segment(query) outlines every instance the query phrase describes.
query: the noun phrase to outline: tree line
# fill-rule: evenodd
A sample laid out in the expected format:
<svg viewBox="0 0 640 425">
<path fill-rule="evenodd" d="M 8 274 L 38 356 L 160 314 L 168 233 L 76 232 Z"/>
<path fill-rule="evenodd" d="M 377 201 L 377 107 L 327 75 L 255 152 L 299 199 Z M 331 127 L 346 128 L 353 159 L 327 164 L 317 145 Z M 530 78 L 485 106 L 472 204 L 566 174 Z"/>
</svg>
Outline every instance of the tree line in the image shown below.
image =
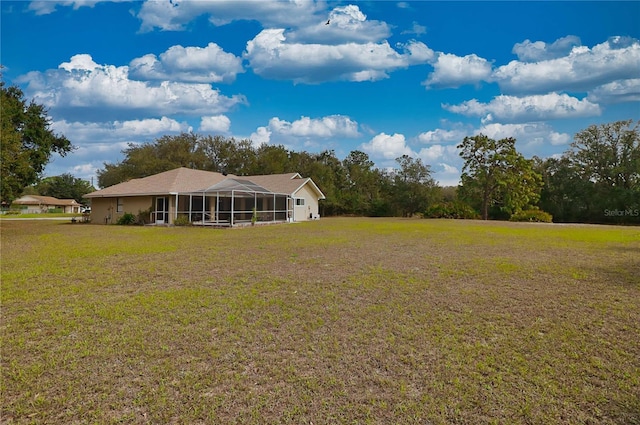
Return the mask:
<svg viewBox="0 0 640 425">
<path fill-rule="evenodd" d="M 184 133 L 179 135 L 161 137 L 152 143 L 141 145 L 130 144 L 123 152 L 125 158 L 117 164 L 106 164 L 98 173 L 98 186 L 105 187 L 135 178 L 139 178 L 180 167 L 185 167 L 241 176 L 297 172 L 306 177 L 311 177 L 327 197 L 320 205 L 322 215 L 410 216 L 424 211 L 428 205 L 439 200 L 440 190 L 431 176 L 431 169 L 419 159 L 405 155 L 396 159 L 397 168 L 393 170 L 383 170 L 376 168 L 366 153 L 354 150 L 343 160 L 338 159 L 333 149 L 315 153 L 290 151 L 281 145 L 262 145 L 256 148 L 250 140 L 242 140 L 220 136 L 204 136 L 191 133 Z"/>
<path fill-rule="evenodd" d="M 316 153 L 290 151 L 281 145 L 263 145 L 256 147 L 248 140 L 185 133 L 177 136 L 164 136 L 149 144 L 131 145 L 123 152 L 125 158 L 121 163 L 107 164 L 98 173 L 98 184 L 103 187 L 182 166 L 243 176 L 248 175 L 297 172 L 313 179 L 327 197 L 321 207 L 321 215 L 408 216 L 419 214 L 436 217 L 499 219 L 516 219 L 564 222 L 619 223 L 640 223 L 640 132 L 638 123 L 628 120 L 590 127 L 576 134 L 568 150 L 559 157 L 526 159 L 516 148 L 516 138 L 494 140 L 482 134 L 466 138 L 457 146 L 464 161 L 460 185 L 456 187 L 439 187 L 432 177 L 431 168 L 420 159 L 405 155 L 396 159 L 396 167 L 390 170 L 377 168 L 366 153 L 354 149 L 341 161 L 331 149 Z"/>
<path fill-rule="evenodd" d="M 577 133 L 568 149 L 561 156 L 542 159 L 535 157 L 527 159 L 517 150 L 515 138 L 494 140 L 482 134 L 465 138 L 457 147 L 464 162 L 460 185 L 456 187 L 439 187 L 432 177 L 431 167 L 420 159 L 405 155 L 397 158 L 394 169 L 378 169 L 365 152 L 354 150 L 341 161 L 332 149 L 316 153 L 291 151 L 280 145 L 263 145 L 256 147 L 251 141 L 219 136 L 204 136 L 192 133 L 160 137 L 153 142 L 140 145 L 131 144 L 123 151 L 124 159 L 116 164 L 106 164 L 98 173 L 98 185 L 103 188 L 135 178 L 139 178 L 180 167 L 186 167 L 242 176 L 294 172 L 313 179 L 326 196 L 320 207 L 322 215 L 399 216 L 423 215 L 429 217 L 508 219 L 563 222 L 626 223 L 640 224 L 640 131 L 638 122 L 628 120 L 591 126 Z M 51 131 L 46 109 L 41 105 L 26 101 L 20 89 L 0 82 L 1 106 L 0 152 L 2 204 L 6 205 L 23 193 L 37 194 L 81 200 L 83 195 L 93 190 L 91 185 L 68 174 L 42 179 L 41 175 L 52 154 L 66 155 L 74 150 L 70 140 Z"/>
</svg>

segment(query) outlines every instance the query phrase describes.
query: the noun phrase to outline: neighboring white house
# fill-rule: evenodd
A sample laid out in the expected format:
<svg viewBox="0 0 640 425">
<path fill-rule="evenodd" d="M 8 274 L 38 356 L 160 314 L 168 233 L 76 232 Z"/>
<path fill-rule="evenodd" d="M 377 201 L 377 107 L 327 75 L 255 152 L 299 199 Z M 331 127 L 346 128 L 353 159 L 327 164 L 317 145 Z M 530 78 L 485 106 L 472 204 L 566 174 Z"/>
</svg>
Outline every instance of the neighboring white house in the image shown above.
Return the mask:
<svg viewBox="0 0 640 425">
<path fill-rule="evenodd" d="M 251 176 L 224 175 L 220 173 L 190 169 L 182 167 L 147 177 L 128 181 L 85 195 L 91 202 L 91 222 L 101 224 L 114 223 L 127 212 L 143 217 L 148 222 L 158 224 L 172 224 L 179 216 L 194 224 L 207 225 L 233 226 L 254 222 L 273 222 L 304 221 L 319 218 L 319 200 L 326 198 L 311 178 L 303 178 L 297 173 Z"/>
<path fill-rule="evenodd" d="M 13 201 L 12 206 L 22 209 L 24 213 L 44 213 L 53 210 L 61 210 L 65 213 L 80 213 L 83 206 L 74 199 L 58 199 L 54 197 L 34 195 L 25 195 Z"/>
</svg>

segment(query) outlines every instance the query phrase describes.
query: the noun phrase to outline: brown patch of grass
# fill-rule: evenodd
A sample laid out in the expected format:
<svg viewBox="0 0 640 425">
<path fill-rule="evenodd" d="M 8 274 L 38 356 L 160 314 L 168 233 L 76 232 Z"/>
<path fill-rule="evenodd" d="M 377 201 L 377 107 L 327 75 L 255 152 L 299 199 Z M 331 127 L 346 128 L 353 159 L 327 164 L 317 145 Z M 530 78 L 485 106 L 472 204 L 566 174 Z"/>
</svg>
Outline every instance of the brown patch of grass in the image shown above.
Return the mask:
<svg viewBox="0 0 640 425">
<path fill-rule="evenodd" d="M 8 423 L 503 423 L 640 423 L 640 267 L 637 257 L 640 245 L 639 229 L 601 226 L 559 226 L 467 221 L 335 218 L 311 223 L 228 230 L 64 225 L 56 223 L 2 222 L 2 419 Z"/>
</svg>

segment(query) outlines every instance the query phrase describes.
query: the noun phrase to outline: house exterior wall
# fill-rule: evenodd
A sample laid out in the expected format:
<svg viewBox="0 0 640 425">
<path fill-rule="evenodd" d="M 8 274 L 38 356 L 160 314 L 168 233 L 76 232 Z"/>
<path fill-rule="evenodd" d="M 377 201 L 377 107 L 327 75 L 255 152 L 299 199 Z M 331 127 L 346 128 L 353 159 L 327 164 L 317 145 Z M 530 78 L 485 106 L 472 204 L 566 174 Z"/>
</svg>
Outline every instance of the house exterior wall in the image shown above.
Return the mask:
<svg viewBox="0 0 640 425">
<path fill-rule="evenodd" d="M 304 205 L 295 205 L 295 199 L 294 202 L 294 221 L 307 221 L 319 217 L 319 203 L 316 194 L 310 189 L 308 184 L 301 188 L 294 194 L 293 198 L 304 198 Z"/>
<path fill-rule="evenodd" d="M 149 196 L 138 196 L 134 197 L 125 197 L 119 198 L 122 205 L 122 212 L 117 212 L 118 198 L 92 198 L 91 203 L 91 222 L 95 224 L 114 224 L 126 213 L 130 213 L 137 216 L 140 211 L 148 210 L 152 205 L 155 197 Z"/>
</svg>

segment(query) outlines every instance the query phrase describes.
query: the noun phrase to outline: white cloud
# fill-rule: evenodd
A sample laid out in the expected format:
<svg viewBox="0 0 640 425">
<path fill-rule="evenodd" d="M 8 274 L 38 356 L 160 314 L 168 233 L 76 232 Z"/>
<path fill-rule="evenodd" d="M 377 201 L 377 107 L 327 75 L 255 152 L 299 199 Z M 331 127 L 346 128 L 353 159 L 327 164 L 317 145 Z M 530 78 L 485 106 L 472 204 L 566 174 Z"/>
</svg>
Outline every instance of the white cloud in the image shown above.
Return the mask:
<svg viewBox="0 0 640 425">
<path fill-rule="evenodd" d="M 154 54 L 148 54 L 142 57 L 134 59 L 130 62 L 129 73 L 130 78 L 140 80 L 168 80 L 188 82 L 210 83 L 221 82 L 229 83 L 234 81 L 238 73 L 244 72 L 242 65 L 242 59 L 226 52 L 215 43 L 210 43 L 205 47 L 184 47 L 179 45 L 173 46 L 159 56 L 159 60 Z"/>
<path fill-rule="evenodd" d="M 258 127 L 255 132 L 251 133 L 250 139 L 252 142 L 253 146 L 258 147 L 264 144 L 270 144 L 271 132 L 268 127 Z"/>
<path fill-rule="evenodd" d="M 354 138 L 359 136 L 357 123 L 348 117 L 340 115 L 333 115 L 315 119 L 303 116 L 298 120 L 291 122 L 274 117 L 269 122 L 268 128 L 270 132 L 278 135 L 308 138 L 324 138 L 341 137 Z"/>
<path fill-rule="evenodd" d="M 512 52 L 516 54 L 521 62 L 536 62 L 544 60 L 548 60 L 562 57 L 568 55 L 574 47 L 582 45 L 579 37 L 570 35 L 569 36 L 563 37 L 550 44 L 540 41 L 532 42 L 528 39 L 521 43 L 518 43 L 514 45 Z"/>
<path fill-rule="evenodd" d="M 415 153 L 410 149 L 406 142 L 404 135 L 400 134 L 387 135 L 386 133 L 379 133 L 368 142 L 361 145 L 361 149 L 375 160 L 377 158 L 383 160 L 383 163 L 389 163 L 389 160 L 393 160 L 395 164 L 395 159 L 405 154 L 410 156 L 415 157 Z"/>
<path fill-rule="evenodd" d="M 96 64 L 89 54 L 74 55 L 69 62 L 61 64 L 58 70 L 50 70 L 43 73 L 32 72 L 20 77 L 19 82 L 28 84 L 25 93 L 48 108 L 55 108 L 56 118 L 64 117 L 66 113 L 73 112 L 74 119 L 84 119 L 107 120 L 138 115 L 169 115 L 178 113 L 186 115 L 199 115 L 224 112 L 238 104 L 247 103 L 243 95 L 228 97 L 222 95 L 208 84 L 195 84 L 164 81 L 158 84 L 132 80 L 129 77 L 129 70 L 128 66 L 100 65 Z"/>
<path fill-rule="evenodd" d="M 141 21 L 141 31 L 149 31 L 155 28 L 167 31 L 184 30 L 187 24 L 202 15 L 208 16 L 210 22 L 217 26 L 224 25 L 237 20 L 257 20 L 265 27 L 282 26 L 288 27 L 296 25 L 304 26 L 318 20 L 317 13 L 324 9 L 324 4 L 308 1 L 295 0 L 283 1 L 239 1 L 235 0 L 201 1 L 192 1 L 172 0 L 172 2 L 166 1 L 146 1 L 142 6 L 137 16 Z"/>
<path fill-rule="evenodd" d="M 255 73 L 265 78 L 282 79 L 289 79 L 299 83 L 317 83 L 325 81 L 340 80 L 354 81 L 377 80 L 388 77 L 387 72 L 426 62 L 434 53 L 425 44 L 414 41 L 402 46 L 405 52 L 399 53 L 391 47 L 387 41 L 376 43 L 369 42 L 360 44 L 352 42 L 338 45 L 308 44 L 288 42 L 284 29 L 269 29 L 261 31 L 254 39 L 248 41 L 245 56 Z"/>
<path fill-rule="evenodd" d="M 546 145 L 555 146 L 559 146 L 568 144 L 572 137 L 566 133 L 559 133 L 553 130 L 547 123 L 539 123 L 516 124 L 507 124 L 493 123 L 485 125 L 478 129 L 475 134 L 483 134 L 495 140 L 512 137 L 516 139 L 517 143 L 517 149 L 528 156 L 534 154 L 542 147 Z"/>
<path fill-rule="evenodd" d="M 418 154 L 427 164 L 431 164 L 435 162 L 444 158 L 451 160 L 457 157 L 457 148 L 453 145 L 445 145 L 438 144 L 423 148 L 422 148 Z"/>
<path fill-rule="evenodd" d="M 58 6 L 68 7 L 71 6 L 75 10 L 85 6 L 92 7 L 97 3 L 106 2 L 128 2 L 132 0 L 37 0 L 30 2 L 28 9 L 35 12 L 36 15 L 43 15 L 50 14 L 56 11 Z"/>
<path fill-rule="evenodd" d="M 441 129 L 438 129 L 425 132 L 418 135 L 418 140 L 422 143 L 429 144 L 453 142 L 460 142 L 468 135 L 468 131 L 463 129 L 455 129 L 451 130 Z"/>
<path fill-rule="evenodd" d="M 566 94 L 551 93 L 544 95 L 540 95 L 520 97 L 502 95 L 495 97 L 490 103 L 482 103 L 474 99 L 458 105 L 442 105 L 445 110 L 467 116 L 476 116 L 483 117 L 483 122 L 491 122 L 496 120 L 504 122 L 523 122 L 565 118 L 596 116 L 601 113 L 600 107 L 586 99 L 579 100 Z"/>
<path fill-rule="evenodd" d="M 357 5 L 346 5 L 337 7 L 329 12 L 326 18 L 320 19 L 313 25 L 296 25 L 296 29 L 287 32 L 287 39 L 293 42 L 306 44 L 315 43 L 326 45 L 344 44 L 350 42 L 360 43 L 373 42 L 377 42 L 386 38 L 391 34 L 390 28 L 385 22 L 368 20 L 365 14 L 361 11 Z"/>
<path fill-rule="evenodd" d="M 170 133 L 178 134 L 184 132 L 189 132 L 193 129 L 185 122 L 181 123 L 173 119 L 163 117 L 159 119 L 145 119 L 139 120 L 117 121 L 103 123 L 97 122 L 69 122 L 65 120 L 54 121 L 51 126 L 54 131 L 65 135 L 75 145 L 82 146 L 89 145 L 95 148 L 95 143 L 104 142 L 119 142 L 123 140 L 136 140 L 146 139 Z"/>
<path fill-rule="evenodd" d="M 459 168 L 456 166 L 442 162 L 435 164 L 432 168 L 432 176 L 440 186 L 457 186 L 460 182 L 460 177 L 461 173 Z"/>
<path fill-rule="evenodd" d="M 217 115 L 215 116 L 207 116 L 201 118 L 201 123 L 199 127 L 199 131 L 206 132 L 217 132 L 226 133 L 229 131 L 231 123 L 230 119 L 224 115 Z"/>
<path fill-rule="evenodd" d="M 451 87 L 455 88 L 467 84 L 475 84 L 484 81 L 491 81 L 492 65 L 489 61 L 474 54 L 469 55 L 462 57 L 452 54 L 438 53 L 436 62 L 433 64 L 434 70 L 423 84 L 428 87 Z"/>
<path fill-rule="evenodd" d="M 634 79 L 620 80 L 599 86 L 590 91 L 587 98 L 589 101 L 596 102 L 600 102 L 609 104 L 625 102 L 640 102 L 640 78 Z"/>
<path fill-rule="evenodd" d="M 413 34 L 417 36 L 420 36 L 426 34 L 427 30 L 427 28 L 426 27 L 421 25 L 414 21 L 411 28 L 407 30 L 402 31 L 402 34 Z"/>
<path fill-rule="evenodd" d="M 638 78 L 640 71 L 640 44 L 638 40 L 626 37 L 612 37 L 607 41 L 597 45 L 590 49 L 585 46 L 574 46 L 566 56 L 531 63 L 527 62 L 513 61 L 494 70 L 493 78 L 505 93 L 545 93 L 553 91 L 586 91 L 598 86 L 618 80 L 633 79 Z M 530 54 L 532 49 L 528 48 L 528 58 L 536 55 Z"/>
</svg>

